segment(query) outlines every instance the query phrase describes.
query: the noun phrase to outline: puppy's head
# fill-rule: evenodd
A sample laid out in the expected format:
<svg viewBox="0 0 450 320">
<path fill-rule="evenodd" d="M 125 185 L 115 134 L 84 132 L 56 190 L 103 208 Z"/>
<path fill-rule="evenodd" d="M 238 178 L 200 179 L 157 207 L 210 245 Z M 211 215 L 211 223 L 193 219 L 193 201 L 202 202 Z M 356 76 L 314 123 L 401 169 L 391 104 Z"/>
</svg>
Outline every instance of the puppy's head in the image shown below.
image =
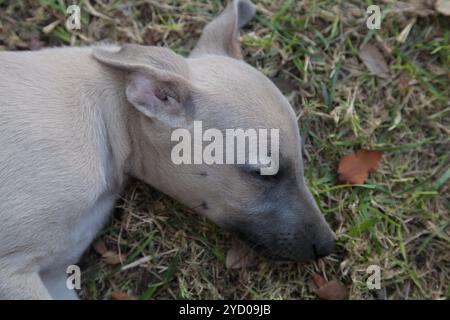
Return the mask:
<svg viewBox="0 0 450 320">
<path fill-rule="evenodd" d="M 221 15 L 206 26 L 201 38 L 189 58 L 184 58 L 167 49 L 132 45 L 123 46 L 119 52 L 96 50 L 93 55 L 101 62 L 123 71 L 126 79 L 124 91 L 128 101 L 137 111 L 133 125 L 135 156 L 134 174 L 148 183 L 182 202 L 244 240 L 257 250 L 270 257 L 287 260 L 306 260 L 328 255 L 333 248 L 334 237 L 304 181 L 300 137 L 296 117 L 289 103 L 267 77 L 243 61 L 238 41 L 238 30 L 254 16 L 254 6 L 246 0 L 236 1 L 228 5 Z M 243 163 L 222 164 L 201 159 L 207 152 L 208 145 L 223 137 L 222 144 L 214 144 L 216 149 L 212 154 L 232 152 L 236 161 L 238 151 L 227 149 L 227 130 L 235 129 L 252 130 L 257 133 L 266 128 L 267 136 L 257 136 L 258 141 L 266 139 L 269 161 L 265 163 L 258 153 L 256 161 L 250 161 L 250 137 L 247 141 Z M 174 141 L 174 132 L 188 133 L 193 140 L 185 143 L 182 157 L 192 164 L 173 161 L 174 151 L 181 141 Z M 205 140 L 198 151 L 193 144 L 199 143 L 198 139 Z M 275 169 L 265 175 L 268 163 Z M 201 120 L 202 134 L 198 135 L 198 125 Z M 223 154 L 222 158 L 225 163 L 227 155 Z"/>
</svg>

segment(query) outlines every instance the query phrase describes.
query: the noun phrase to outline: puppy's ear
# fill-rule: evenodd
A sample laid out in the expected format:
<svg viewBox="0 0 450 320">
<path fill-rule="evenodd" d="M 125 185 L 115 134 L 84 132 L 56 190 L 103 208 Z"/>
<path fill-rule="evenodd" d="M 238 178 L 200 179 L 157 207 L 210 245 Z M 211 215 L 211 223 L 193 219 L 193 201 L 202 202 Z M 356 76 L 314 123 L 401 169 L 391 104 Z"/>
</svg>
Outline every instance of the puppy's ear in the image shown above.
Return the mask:
<svg viewBox="0 0 450 320">
<path fill-rule="evenodd" d="M 189 82 L 189 68 L 184 58 L 167 49 L 159 47 L 150 47 L 127 44 L 118 51 L 112 51 L 96 48 L 93 52 L 95 59 L 108 66 L 125 72 L 127 81 L 125 91 L 127 99 L 134 107 L 148 117 L 162 122 L 172 127 L 187 127 L 193 119 L 195 112 L 191 97 L 194 89 Z"/>
<path fill-rule="evenodd" d="M 206 26 L 196 46 L 193 50 L 190 56 L 195 57 L 207 54 L 223 55 L 232 57 L 238 59 L 242 59 L 242 55 L 239 42 L 238 40 L 239 30 L 252 19 L 255 14 L 255 7 L 249 0 L 235 0 L 229 3 L 225 10 L 215 19 Z"/>
</svg>

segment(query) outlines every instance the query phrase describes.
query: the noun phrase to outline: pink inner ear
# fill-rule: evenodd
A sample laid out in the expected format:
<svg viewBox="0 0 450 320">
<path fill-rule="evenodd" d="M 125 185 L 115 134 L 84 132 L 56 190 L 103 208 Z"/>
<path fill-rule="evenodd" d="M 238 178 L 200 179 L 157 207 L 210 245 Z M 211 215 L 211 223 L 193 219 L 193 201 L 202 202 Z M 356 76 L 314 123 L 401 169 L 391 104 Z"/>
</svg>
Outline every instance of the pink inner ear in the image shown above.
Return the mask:
<svg viewBox="0 0 450 320">
<path fill-rule="evenodd" d="M 150 107 L 155 105 L 159 101 L 155 94 L 155 87 L 152 81 L 147 77 L 141 74 L 133 74 L 129 83 L 126 90 L 126 94 L 128 99 L 133 105 L 137 105 Z"/>
</svg>

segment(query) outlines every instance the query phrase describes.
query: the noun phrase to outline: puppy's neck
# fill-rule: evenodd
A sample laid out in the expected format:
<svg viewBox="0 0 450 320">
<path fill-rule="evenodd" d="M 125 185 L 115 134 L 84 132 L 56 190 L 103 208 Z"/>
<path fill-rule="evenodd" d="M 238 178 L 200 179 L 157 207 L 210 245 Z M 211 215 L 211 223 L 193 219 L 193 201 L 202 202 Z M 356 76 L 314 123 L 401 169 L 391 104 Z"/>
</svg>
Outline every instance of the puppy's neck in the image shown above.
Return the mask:
<svg viewBox="0 0 450 320">
<path fill-rule="evenodd" d="M 138 111 L 127 101 L 124 90 L 126 80 L 124 75 L 110 70 L 107 75 L 104 75 L 100 86 L 94 91 L 100 93 L 96 99 L 96 103 L 99 110 L 101 110 L 101 122 L 97 125 L 103 126 L 106 133 L 105 142 L 110 150 L 109 164 L 116 175 L 120 177 L 127 177 L 130 176 L 137 178 L 155 187 L 160 187 L 157 182 L 164 180 L 160 172 L 160 164 L 164 161 L 170 161 L 170 158 L 165 159 L 166 154 L 170 156 L 170 131 L 163 125 L 148 118 Z M 120 178 L 120 185 L 124 184 L 121 178 Z"/>
<path fill-rule="evenodd" d="M 129 160 L 132 155 L 131 143 L 129 114 L 131 106 L 129 106 L 123 91 L 124 85 L 124 79 L 123 75 L 117 72 L 105 69 L 95 75 L 99 79 L 95 82 L 96 88 L 89 91 L 94 93 L 95 97 L 92 95 L 87 95 L 88 103 L 82 103 L 87 107 L 83 112 L 88 116 L 89 112 L 93 112 L 96 122 L 95 128 L 99 141 L 98 148 L 103 155 L 104 161 L 104 169 L 107 175 L 114 176 L 114 182 L 120 188 L 122 187 L 124 178 L 129 170 Z M 88 92 L 87 88 L 83 92 Z"/>
<path fill-rule="evenodd" d="M 166 156 L 170 154 L 170 132 L 161 124 L 145 116 L 130 105 L 128 109 L 128 125 L 131 150 L 129 158 L 127 159 L 126 174 L 139 179 L 157 188 L 161 188 L 158 184 L 166 180 L 161 175 L 161 164 L 165 161 L 172 161 Z"/>
</svg>

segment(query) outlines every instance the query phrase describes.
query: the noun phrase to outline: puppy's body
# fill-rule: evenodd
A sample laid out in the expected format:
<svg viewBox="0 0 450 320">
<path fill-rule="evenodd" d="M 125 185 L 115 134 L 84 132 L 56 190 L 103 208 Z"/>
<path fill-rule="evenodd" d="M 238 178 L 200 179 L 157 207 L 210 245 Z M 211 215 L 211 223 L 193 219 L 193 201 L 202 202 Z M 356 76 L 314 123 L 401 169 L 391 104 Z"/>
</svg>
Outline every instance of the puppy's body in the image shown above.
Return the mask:
<svg viewBox="0 0 450 320">
<path fill-rule="evenodd" d="M 165 48 L 125 45 L 121 47 L 48 49 L 37 52 L 0 52 L 0 298 L 28 298 L 33 299 L 76 298 L 76 294 L 66 287 L 66 268 L 76 262 L 104 224 L 128 176 L 136 177 L 198 211 L 220 226 L 248 242 L 256 249 L 274 258 L 296 260 L 316 258 L 329 254 L 334 243 L 333 234 L 322 215 L 304 181 L 299 132 L 295 114 L 279 90 L 261 73 L 243 62 L 237 41 L 238 30 L 254 15 L 254 7 L 247 0 L 234 0 L 221 15 L 206 27 L 198 44 L 189 58 L 184 58 Z M 280 170 L 275 176 L 265 177 L 260 175 L 262 164 L 241 166 L 212 164 L 176 165 L 171 161 L 171 134 L 176 127 L 191 131 L 193 120 L 202 121 L 204 128 L 216 128 L 223 132 L 228 128 L 277 128 L 280 133 Z"/>
<path fill-rule="evenodd" d="M 130 142 L 127 124 L 129 117 L 119 86 L 120 77 L 111 76 L 112 71 L 105 68 L 92 58 L 92 48 L 47 49 L 40 52 L 0 53 L 0 99 L 0 145 L 2 149 L 0 156 L 0 209 L 2 220 L 0 227 L 0 295 L 9 294 L 17 298 L 14 288 L 2 289 L 13 274 L 32 274 L 40 272 L 45 275 L 51 267 L 63 270 L 77 261 L 82 253 L 91 242 L 106 219 L 123 185 L 125 160 L 130 156 Z M 22 233 L 27 224 L 29 233 Z"/>
</svg>

